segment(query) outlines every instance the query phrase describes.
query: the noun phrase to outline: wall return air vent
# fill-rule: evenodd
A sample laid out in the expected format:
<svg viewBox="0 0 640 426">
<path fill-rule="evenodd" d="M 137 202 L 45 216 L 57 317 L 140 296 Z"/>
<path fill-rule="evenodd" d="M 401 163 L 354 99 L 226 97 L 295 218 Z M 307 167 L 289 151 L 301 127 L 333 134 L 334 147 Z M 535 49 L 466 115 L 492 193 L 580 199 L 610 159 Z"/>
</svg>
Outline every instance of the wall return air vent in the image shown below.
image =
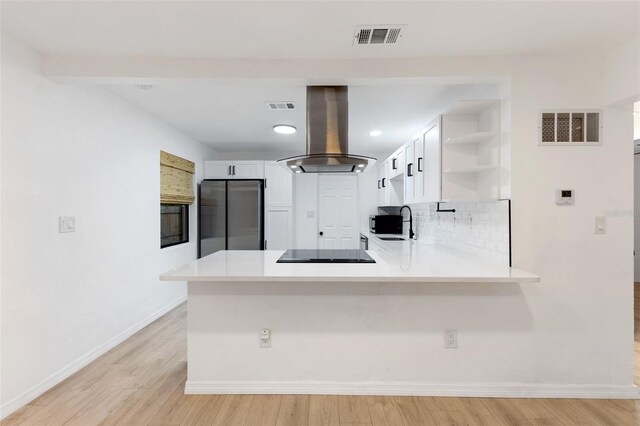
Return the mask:
<svg viewBox="0 0 640 426">
<path fill-rule="evenodd" d="M 401 42 L 404 35 L 404 32 L 406 25 L 368 25 L 364 26 L 356 26 L 353 41 L 353 45 L 376 45 L 397 44 Z"/>
<path fill-rule="evenodd" d="M 556 146 L 568 145 L 573 146 L 600 145 L 603 125 L 600 110 L 547 110 L 540 112 L 539 121 L 539 136 L 538 141 L 539 145 Z"/>
</svg>

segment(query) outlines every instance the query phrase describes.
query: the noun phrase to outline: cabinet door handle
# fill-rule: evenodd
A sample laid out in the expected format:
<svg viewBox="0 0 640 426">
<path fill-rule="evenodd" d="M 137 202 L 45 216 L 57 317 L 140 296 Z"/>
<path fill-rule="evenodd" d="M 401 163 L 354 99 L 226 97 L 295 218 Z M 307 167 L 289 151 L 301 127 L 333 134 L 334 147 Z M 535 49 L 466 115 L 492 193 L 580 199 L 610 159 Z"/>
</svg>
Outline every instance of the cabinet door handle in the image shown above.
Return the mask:
<svg viewBox="0 0 640 426">
<path fill-rule="evenodd" d="M 398 159 L 394 158 L 392 160 L 392 169 L 395 170 L 397 169 L 397 160 Z"/>
<path fill-rule="evenodd" d="M 321 230 L 319 233 L 320 236 L 323 236 L 324 234 Z"/>
<path fill-rule="evenodd" d="M 385 188 L 386 187 L 385 182 L 386 178 L 383 178 L 382 181 L 382 188 Z"/>
<path fill-rule="evenodd" d="M 422 166 L 422 162 L 423 158 L 421 157 L 419 157 L 418 160 L 418 172 L 423 172 Z"/>
<path fill-rule="evenodd" d="M 407 166 L 407 176 L 409 177 L 413 177 L 413 163 L 408 163 Z"/>
<path fill-rule="evenodd" d="M 381 180 L 378 180 L 378 189 L 381 189 Z"/>
<path fill-rule="evenodd" d="M 230 177 L 231 173 L 231 169 L 232 167 L 230 164 L 228 167 L 228 174 Z"/>
<path fill-rule="evenodd" d="M 233 165 L 232 168 L 233 173 L 231 173 L 235 176 L 236 174 L 235 165 Z"/>
</svg>

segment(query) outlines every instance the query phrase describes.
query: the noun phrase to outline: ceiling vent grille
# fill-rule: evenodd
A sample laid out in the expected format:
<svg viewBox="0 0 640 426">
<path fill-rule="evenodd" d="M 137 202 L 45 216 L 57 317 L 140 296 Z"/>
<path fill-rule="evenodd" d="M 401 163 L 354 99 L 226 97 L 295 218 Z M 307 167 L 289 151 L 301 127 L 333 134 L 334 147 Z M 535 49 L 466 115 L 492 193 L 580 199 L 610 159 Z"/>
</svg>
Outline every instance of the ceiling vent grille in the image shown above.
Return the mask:
<svg viewBox="0 0 640 426">
<path fill-rule="evenodd" d="M 265 102 L 269 110 L 291 110 L 295 109 L 295 103 L 293 102 L 279 101 L 267 101 L 269 102 Z"/>
<path fill-rule="evenodd" d="M 367 26 L 358 26 L 355 28 L 353 44 L 356 45 L 370 45 L 374 44 L 378 45 L 391 44 L 398 44 L 403 39 L 403 31 L 406 25 L 369 25 Z"/>
</svg>

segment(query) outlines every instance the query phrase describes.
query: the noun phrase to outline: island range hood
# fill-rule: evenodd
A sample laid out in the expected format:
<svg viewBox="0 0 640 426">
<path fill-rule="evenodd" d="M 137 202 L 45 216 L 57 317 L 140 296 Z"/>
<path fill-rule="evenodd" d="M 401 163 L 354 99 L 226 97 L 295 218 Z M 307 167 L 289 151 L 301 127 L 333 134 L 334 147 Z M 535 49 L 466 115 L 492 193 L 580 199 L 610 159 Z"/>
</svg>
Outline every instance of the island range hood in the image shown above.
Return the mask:
<svg viewBox="0 0 640 426">
<path fill-rule="evenodd" d="M 294 172 L 305 173 L 360 173 L 369 165 L 375 163 L 376 159 L 369 157 L 349 154 L 348 149 L 348 86 L 307 86 L 307 121 L 306 125 L 307 149 L 306 155 L 287 158 L 277 161 Z"/>
</svg>

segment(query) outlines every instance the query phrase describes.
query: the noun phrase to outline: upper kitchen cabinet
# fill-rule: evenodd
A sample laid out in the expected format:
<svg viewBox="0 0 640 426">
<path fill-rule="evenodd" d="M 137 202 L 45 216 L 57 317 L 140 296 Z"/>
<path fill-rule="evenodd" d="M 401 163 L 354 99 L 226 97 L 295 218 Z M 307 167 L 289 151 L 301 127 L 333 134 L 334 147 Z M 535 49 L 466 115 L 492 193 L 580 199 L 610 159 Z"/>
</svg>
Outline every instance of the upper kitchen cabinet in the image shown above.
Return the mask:
<svg viewBox="0 0 640 426">
<path fill-rule="evenodd" d="M 405 163 L 405 153 L 404 148 L 399 148 L 395 153 L 390 156 L 389 161 L 389 179 L 395 178 L 401 175 L 403 175 L 404 171 Z"/>
<path fill-rule="evenodd" d="M 393 158 L 391 156 L 383 162 L 378 163 L 378 175 L 377 190 L 378 206 L 384 206 L 399 205 L 403 204 L 403 174 L 394 174 L 393 165 Z"/>
<path fill-rule="evenodd" d="M 413 141 L 413 162 L 415 165 L 413 172 L 412 184 L 413 188 L 413 197 L 411 202 L 416 203 L 435 202 L 440 201 L 441 195 L 441 169 L 440 165 L 441 161 L 441 118 L 439 117 L 428 125 L 422 137 Z"/>
<path fill-rule="evenodd" d="M 441 164 L 442 170 L 442 201 L 451 201 L 460 200 L 467 201 L 500 199 L 500 114 L 499 101 L 489 101 L 462 101 L 443 115 L 441 124 L 442 140 Z"/>
<path fill-rule="evenodd" d="M 390 194 L 389 187 L 390 189 L 389 178 L 389 164 L 390 160 L 388 159 L 377 164 L 378 170 L 377 192 L 378 204 L 380 206 L 386 206 L 390 205 Z"/>
<path fill-rule="evenodd" d="M 416 176 L 415 171 L 416 171 L 415 164 L 415 147 L 418 141 L 417 139 L 404 146 L 405 169 L 404 180 L 404 198 L 403 203 L 406 204 L 414 203 L 415 201 L 414 188 Z"/>
<path fill-rule="evenodd" d="M 264 179 L 264 161 L 205 161 L 204 172 L 204 179 Z"/>
</svg>

